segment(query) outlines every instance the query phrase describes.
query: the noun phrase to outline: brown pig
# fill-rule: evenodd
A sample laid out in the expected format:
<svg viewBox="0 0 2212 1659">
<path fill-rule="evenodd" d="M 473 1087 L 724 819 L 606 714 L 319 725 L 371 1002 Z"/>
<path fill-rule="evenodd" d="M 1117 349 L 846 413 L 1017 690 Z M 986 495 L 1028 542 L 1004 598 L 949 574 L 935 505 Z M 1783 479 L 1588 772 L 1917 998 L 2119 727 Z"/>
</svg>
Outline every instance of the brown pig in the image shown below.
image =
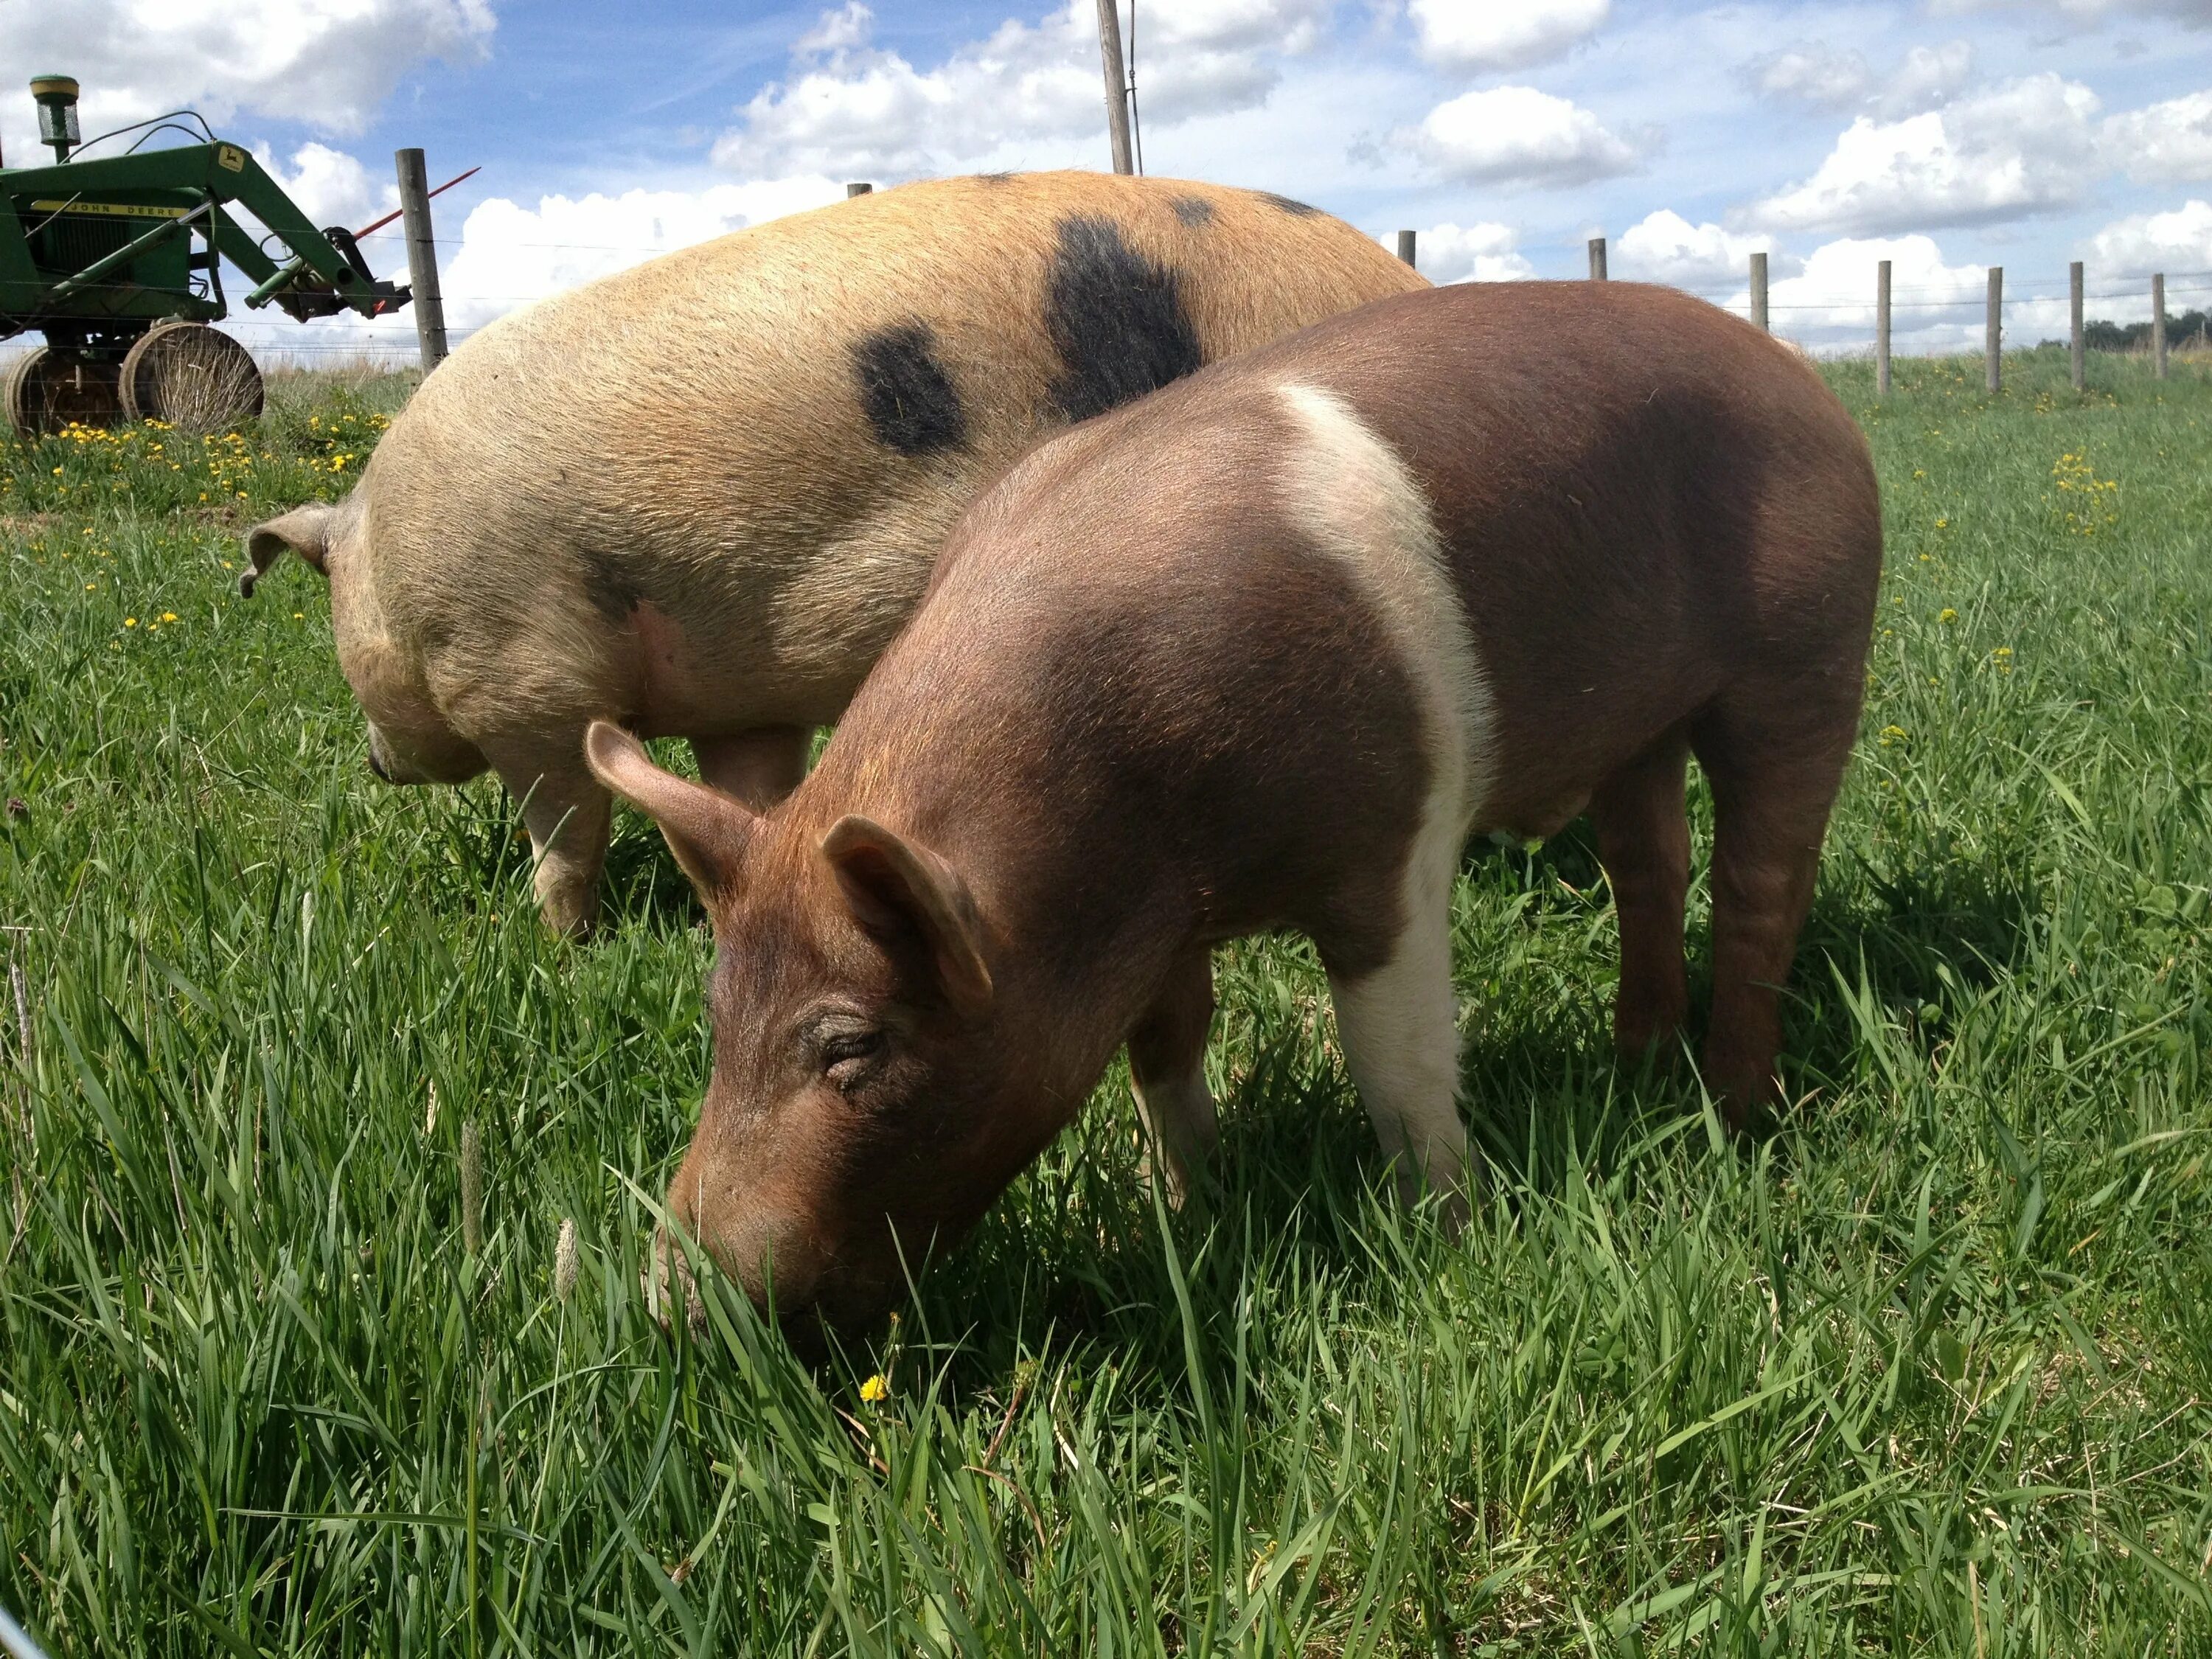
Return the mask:
<svg viewBox="0 0 2212 1659">
<path fill-rule="evenodd" d="M 1475 832 L 1540 838 L 1589 811 L 1622 931 L 1616 1040 L 1630 1054 L 1671 1041 L 1685 1019 L 1686 759 L 1695 753 L 1712 787 L 1714 991 L 1704 1072 L 1738 1123 L 1775 1088 L 1778 1000 L 1812 890 L 1826 823 L 1855 738 L 1882 544 L 1877 487 L 1862 434 L 1808 365 L 1754 328 L 1678 291 L 1619 283 L 1463 286 L 1382 301 L 1076 428 L 1030 454 L 963 516 L 918 612 L 863 685 L 811 778 L 769 814 L 656 769 L 628 733 L 595 724 L 586 742 L 597 775 L 655 817 L 709 907 L 720 951 L 708 985 L 714 1073 L 696 1134 L 671 1187 L 670 1210 L 753 1295 L 853 1322 L 898 1293 L 902 1268 L 963 1231 L 1079 1110 L 1121 1044 L 1171 1184 L 1215 1137 L 1204 1070 L 1214 945 L 1260 929 L 1297 928 L 1317 944 L 1349 1072 L 1403 1186 L 1458 1196 L 1465 1163 L 1448 911 L 1464 842 Z"/>
<path fill-rule="evenodd" d="M 288 549 L 328 576 L 337 659 L 368 720 L 370 765 L 395 782 L 459 781 L 492 768 L 525 805 L 543 911 L 556 927 L 580 930 L 593 918 L 609 829 L 609 799 L 582 764 L 582 732 L 593 717 L 690 740 L 703 776 L 755 806 L 779 799 L 802 775 L 812 727 L 831 720 L 918 599 L 948 530 L 974 493 L 1040 437 L 1331 314 L 1426 284 L 1368 236 L 1279 196 L 1170 180 L 1066 173 L 944 179 L 875 192 L 680 251 L 529 307 L 471 336 L 413 395 L 343 505 L 304 507 L 252 532 L 246 590 Z"/>
</svg>

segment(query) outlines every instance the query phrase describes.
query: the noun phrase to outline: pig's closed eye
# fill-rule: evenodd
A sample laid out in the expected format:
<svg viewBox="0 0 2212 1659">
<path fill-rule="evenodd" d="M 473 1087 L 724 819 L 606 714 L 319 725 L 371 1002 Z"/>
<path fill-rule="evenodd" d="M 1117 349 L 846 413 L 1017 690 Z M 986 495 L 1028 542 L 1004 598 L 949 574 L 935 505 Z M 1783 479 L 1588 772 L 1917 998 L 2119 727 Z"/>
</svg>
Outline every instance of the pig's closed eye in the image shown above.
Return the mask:
<svg viewBox="0 0 2212 1659">
<path fill-rule="evenodd" d="M 882 1030 L 868 1029 L 836 1030 L 823 1036 L 820 1046 L 821 1062 L 827 1079 L 841 1091 L 851 1088 L 865 1079 L 881 1056 L 885 1042 Z"/>
</svg>

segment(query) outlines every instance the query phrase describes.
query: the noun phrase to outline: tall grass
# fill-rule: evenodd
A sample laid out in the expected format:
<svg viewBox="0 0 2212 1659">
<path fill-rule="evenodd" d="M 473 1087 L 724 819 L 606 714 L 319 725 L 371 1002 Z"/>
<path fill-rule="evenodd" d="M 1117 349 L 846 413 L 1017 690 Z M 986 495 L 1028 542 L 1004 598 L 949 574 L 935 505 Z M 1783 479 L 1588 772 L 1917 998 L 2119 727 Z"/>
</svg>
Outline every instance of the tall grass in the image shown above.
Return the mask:
<svg viewBox="0 0 2212 1659">
<path fill-rule="evenodd" d="M 237 530 L 294 501 L 344 489 L 396 392 L 276 385 L 258 428 L 205 441 L 156 430 L 10 443 L 0 458 L 0 941 L 24 988 L 0 1024 L 0 1598 L 58 1652 L 1662 1653 L 2184 1654 L 2212 1646 L 2212 1024 L 2204 948 L 2212 866 L 2212 592 L 2206 383 L 2102 360 L 2077 398 L 2057 357 L 2025 355 L 1991 401 L 1974 363 L 1899 364 L 1898 395 L 1877 406 L 1865 364 L 1830 371 L 1877 448 L 1892 549 L 1863 749 L 1841 805 L 1794 983 L 1787 1127 L 1756 1148 L 1727 1142 L 1687 1068 L 1621 1071 L 1604 1040 L 1616 950 L 1607 891 L 1586 837 L 1468 858 L 1457 904 L 1467 1109 L 1491 1169 L 1476 1224 L 1455 1242 L 1383 1200 L 1310 949 L 1273 939 L 1224 952 L 1214 1055 L 1225 1144 L 1208 1201 L 1170 1215 L 1146 1190 L 1122 1076 L 957 1253 L 918 1267 L 919 1292 L 879 1341 L 810 1372 L 718 1285 L 703 1334 L 661 1334 L 639 1288 L 653 1209 L 704 1080 L 698 918 L 645 824 L 619 827 L 610 935 L 575 949 L 539 930 L 512 806 L 492 787 L 398 793 L 374 782 L 311 572 L 234 597 Z"/>
</svg>

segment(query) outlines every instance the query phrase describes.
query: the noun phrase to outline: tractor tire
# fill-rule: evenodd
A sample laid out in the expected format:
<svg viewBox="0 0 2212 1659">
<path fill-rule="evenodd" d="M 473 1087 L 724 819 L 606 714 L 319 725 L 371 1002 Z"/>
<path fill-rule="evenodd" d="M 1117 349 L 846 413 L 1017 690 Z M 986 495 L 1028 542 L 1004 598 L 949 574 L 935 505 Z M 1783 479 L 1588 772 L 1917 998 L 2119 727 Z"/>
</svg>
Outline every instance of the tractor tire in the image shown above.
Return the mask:
<svg viewBox="0 0 2212 1659">
<path fill-rule="evenodd" d="M 125 421 L 155 420 L 191 432 L 204 434 L 222 430 L 259 416 L 264 407 L 264 380 L 249 352 L 234 338 L 204 324 L 177 319 L 158 324 L 134 343 L 122 362 L 119 388 L 121 413 Z"/>
<path fill-rule="evenodd" d="M 100 427 L 114 424 L 120 414 L 117 368 L 113 364 L 90 361 L 42 345 L 20 357 L 8 374 L 0 399 L 16 433 L 27 438 L 57 432 L 71 424 Z"/>
</svg>

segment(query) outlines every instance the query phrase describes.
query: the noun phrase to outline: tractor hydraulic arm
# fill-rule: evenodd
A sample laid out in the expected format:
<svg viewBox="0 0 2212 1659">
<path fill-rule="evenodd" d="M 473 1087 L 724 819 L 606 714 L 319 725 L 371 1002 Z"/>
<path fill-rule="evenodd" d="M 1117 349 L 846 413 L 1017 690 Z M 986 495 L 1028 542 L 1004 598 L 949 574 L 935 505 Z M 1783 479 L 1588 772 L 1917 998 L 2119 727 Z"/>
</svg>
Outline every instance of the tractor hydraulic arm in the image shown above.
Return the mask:
<svg viewBox="0 0 2212 1659">
<path fill-rule="evenodd" d="M 328 314 L 347 308 L 369 317 L 405 302 L 405 291 L 362 274 L 322 231 L 314 227 L 250 153 L 239 145 L 217 141 L 15 172 L 8 180 L 13 193 L 94 200 L 110 192 L 179 192 L 208 205 L 204 228 L 216 248 L 258 286 L 247 302 L 256 307 L 275 300 L 296 315 Z M 264 224 L 290 256 L 280 264 L 222 208 L 234 204 Z"/>
</svg>

